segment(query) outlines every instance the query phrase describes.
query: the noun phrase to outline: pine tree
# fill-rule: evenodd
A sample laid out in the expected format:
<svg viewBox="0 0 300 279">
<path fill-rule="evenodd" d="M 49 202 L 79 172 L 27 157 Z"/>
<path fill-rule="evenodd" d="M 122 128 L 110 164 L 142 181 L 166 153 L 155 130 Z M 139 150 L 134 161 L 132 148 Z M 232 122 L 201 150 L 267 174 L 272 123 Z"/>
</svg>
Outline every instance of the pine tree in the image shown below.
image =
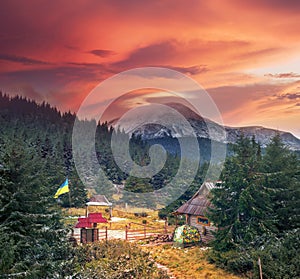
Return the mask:
<svg viewBox="0 0 300 279">
<path fill-rule="evenodd" d="M 274 211 L 276 215 L 277 227 L 281 235 L 285 231 L 286 231 L 300 227 L 300 163 L 295 153 L 289 150 L 282 142 L 279 135 L 276 135 L 266 149 L 266 153 L 263 159 L 263 163 L 266 180 L 265 182 L 266 186 L 272 189 L 272 200 Z"/>
<path fill-rule="evenodd" d="M 4 142 L 0 140 L 0 163 L 0 198 L 1 220 L 2 222 L 5 212 L 4 208 L 10 201 L 12 197 L 12 191 L 14 186 L 10 179 L 9 169 L 6 163 L 6 155 L 4 152 Z M 0 225 L 0 274 L 6 274 L 9 270 L 15 260 L 15 247 L 13 239 L 10 238 L 8 234 L 2 233 L 2 225 Z"/>
<path fill-rule="evenodd" d="M 15 142 L 6 143 L 1 146 L 1 151 L 5 150 L 5 154 L 2 154 L 2 160 L 3 164 L 1 172 L 0 219 L 0 225 L 1 259 L 7 259 L 1 262 L 1 274 L 16 278 L 46 278 L 62 276 L 69 273 L 66 263 L 70 257 L 69 245 L 66 240 L 66 231 L 61 221 L 61 217 L 59 211 L 55 206 L 52 191 L 51 191 L 45 175 L 42 170 L 44 162 L 36 153 L 34 149 L 27 146 L 21 141 L 16 138 Z"/>
<path fill-rule="evenodd" d="M 231 157 L 227 158 L 224 171 L 221 176 L 222 182 L 221 187 L 214 189 L 212 193 L 213 195 L 212 202 L 213 206 L 210 217 L 213 223 L 219 228 L 214 244 L 214 249 L 218 251 L 227 251 L 250 245 L 258 245 L 261 241 L 259 238 L 265 235 L 270 235 L 273 229 L 273 221 L 272 211 L 270 207 L 270 197 L 268 189 L 263 184 L 263 177 L 259 174 L 260 170 L 259 168 L 261 159 L 259 146 L 254 139 L 251 140 L 242 136 L 238 141 L 234 149 L 235 155 Z"/>
</svg>

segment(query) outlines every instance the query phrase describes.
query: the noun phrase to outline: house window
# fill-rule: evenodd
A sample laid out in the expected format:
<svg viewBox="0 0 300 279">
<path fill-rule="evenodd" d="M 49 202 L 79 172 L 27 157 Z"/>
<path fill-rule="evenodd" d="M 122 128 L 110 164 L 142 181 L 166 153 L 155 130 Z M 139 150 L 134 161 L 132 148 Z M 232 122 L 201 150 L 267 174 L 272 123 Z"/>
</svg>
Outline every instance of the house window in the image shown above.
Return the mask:
<svg viewBox="0 0 300 279">
<path fill-rule="evenodd" d="M 209 226 L 210 224 L 208 218 L 201 216 L 197 216 L 197 223 L 205 226 Z"/>
</svg>

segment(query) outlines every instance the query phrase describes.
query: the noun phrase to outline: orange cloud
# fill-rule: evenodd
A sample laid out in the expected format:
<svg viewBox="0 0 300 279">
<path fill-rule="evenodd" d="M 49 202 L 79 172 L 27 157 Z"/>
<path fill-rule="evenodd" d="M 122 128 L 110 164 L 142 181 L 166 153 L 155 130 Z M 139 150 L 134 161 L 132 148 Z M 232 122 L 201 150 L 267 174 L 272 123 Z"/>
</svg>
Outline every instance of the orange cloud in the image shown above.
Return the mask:
<svg viewBox="0 0 300 279">
<path fill-rule="evenodd" d="M 299 114 L 297 88 L 290 88 L 299 77 L 300 68 L 279 70 L 283 62 L 300 59 L 300 33 L 298 29 L 300 18 L 300 6 L 299 1 L 262 0 L 246 1 L 231 0 L 227 1 L 218 0 L 206 1 L 191 0 L 141 1 L 136 0 L 90 1 L 76 1 L 72 4 L 67 2 L 30 0 L 26 2 L 12 0 L 2 3 L 0 21 L 0 86 L 3 90 L 19 92 L 37 99 L 37 95 L 62 109 L 77 109 L 80 103 L 93 87 L 103 80 L 121 71 L 131 68 L 149 66 L 167 67 L 189 75 L 206 88 L 216 101 L 227 123 L 234 125 L 246 123 L 264 123 L 270 126 L 283 123 L 286 116 L 286 125 L 291 129 L 297 126 L 295 120 Z M 166 95 L 151 97 L 145 93 L 137 102 L 158 98 L 165 101 Z M 265 68 L 271 69 L 276 66 L 276 70 L 257 74 L 258 70 Z M 113 98 L 108 94 L 101 99 L 104 103 Z"/>
</svg>

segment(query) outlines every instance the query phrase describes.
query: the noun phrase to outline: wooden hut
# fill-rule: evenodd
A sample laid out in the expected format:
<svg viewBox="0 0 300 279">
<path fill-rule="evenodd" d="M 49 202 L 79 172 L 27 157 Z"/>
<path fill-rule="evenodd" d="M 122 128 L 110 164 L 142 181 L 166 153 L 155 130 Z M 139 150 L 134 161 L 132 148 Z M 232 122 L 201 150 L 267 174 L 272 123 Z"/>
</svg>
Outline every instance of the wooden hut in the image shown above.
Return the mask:
<svg viewBox="0 0 300 279">
<path fill-rule="evenodd" d="M 213 237 L 212 231 L 217 230 L 210 221 L 207 215 L 208 208 L 212 206 L 209 198 L 211 190 L 217 186 L 212 182 L 204 182 L 199 189 L 190 200 L 189 200 L 177 209 L 174 213 L 176 215 L 185 215 L 186 220 L 186 224 L 193 226 L 197 228 L 201 234 L 202 240 L 206 242 L 210 241 Z"/>
<path fill-rule="evenodd" d="M 78 239 L 78 233 L 80 236 L 80 243 L 85 243 L 94 242 L 99 240 L 99 230 L 98 232 L 97 224 L 102 223 L 107 223 L 107 219 L 103 218 L 101 213 L 89 213 L 87 217 L 79 217 L 73 231 L 73 237 L 77 236 Z"/>
<path fill-rule="evenodd" d="M 109 219 L 112 217 L 112 203 L 108 201 L 108 200 L 105 195 L 95 195 L 90 198 L 90 199 L 86 204 L 86 216 L 87 216 L 89 212 L 100 212 Z"/>
</svg>

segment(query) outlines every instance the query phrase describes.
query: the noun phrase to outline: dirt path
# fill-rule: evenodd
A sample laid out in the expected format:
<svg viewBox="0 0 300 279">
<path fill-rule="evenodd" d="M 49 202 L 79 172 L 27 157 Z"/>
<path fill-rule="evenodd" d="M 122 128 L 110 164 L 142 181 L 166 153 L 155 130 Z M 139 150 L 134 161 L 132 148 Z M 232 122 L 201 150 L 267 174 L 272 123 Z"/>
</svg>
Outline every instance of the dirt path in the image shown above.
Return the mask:
<svg viewBox="0 0 300 279">
<path fill-rule="evenodd" d="M 108 239 L 110 240 L 111 239 L 121 239 L 125 240 L 125 230 L 109 230 L 107 231 L 108 235 Z"/>
<path fill-rule="evenodd" d="M 158 268 L 166 272 L 170 278 L 171 279 L 176 279 L 176 278 L 171 272 L 169 268 L 161 264 L 156 262 L 155 265 L 156 263 L 157 268 Z"/>
</svg>

